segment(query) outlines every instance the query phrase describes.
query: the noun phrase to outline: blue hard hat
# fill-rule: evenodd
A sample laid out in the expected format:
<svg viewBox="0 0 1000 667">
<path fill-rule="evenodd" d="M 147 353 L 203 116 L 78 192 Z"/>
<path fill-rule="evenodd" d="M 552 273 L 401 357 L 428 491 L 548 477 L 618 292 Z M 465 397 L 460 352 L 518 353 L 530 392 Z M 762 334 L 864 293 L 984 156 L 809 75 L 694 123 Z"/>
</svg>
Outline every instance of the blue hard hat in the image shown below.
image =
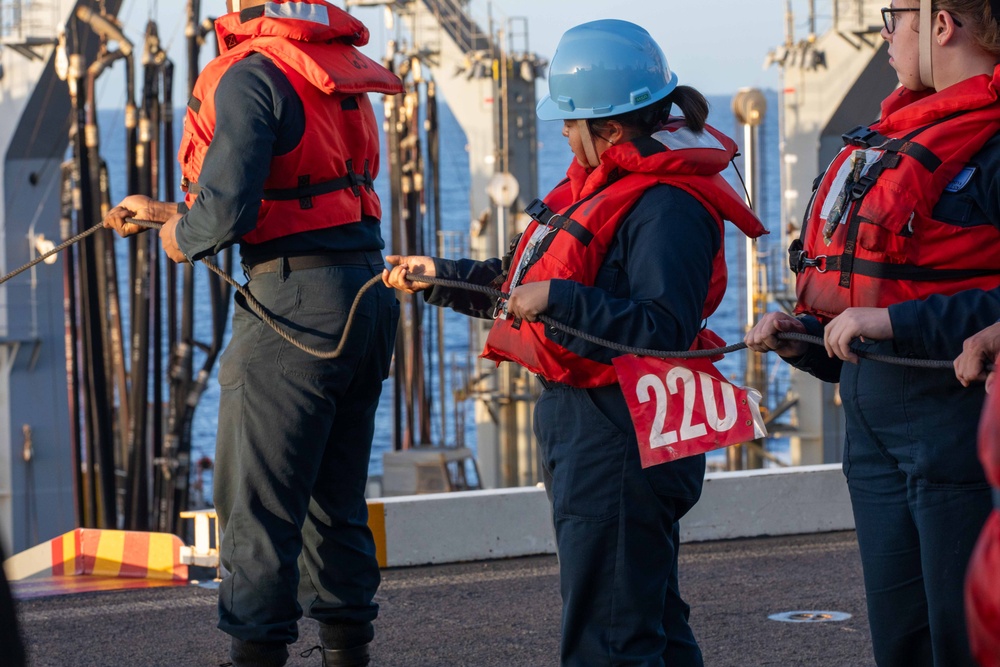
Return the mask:
<svg viewBox="0 0 1000 667">
<path fill-rule="evenodd" d="M 661 49 L 645 29 L 627 21 L 605 19 L 582 24 L 568 30 L 561 38 L 551 62 L 548 76 L 549 94 L 537 104 L 536 115 L 543 120 L 587 119 L 614 116 L 648 106 L 664 98 L 676 88 L 678 79 L 671 71 Z"/>
</svg>

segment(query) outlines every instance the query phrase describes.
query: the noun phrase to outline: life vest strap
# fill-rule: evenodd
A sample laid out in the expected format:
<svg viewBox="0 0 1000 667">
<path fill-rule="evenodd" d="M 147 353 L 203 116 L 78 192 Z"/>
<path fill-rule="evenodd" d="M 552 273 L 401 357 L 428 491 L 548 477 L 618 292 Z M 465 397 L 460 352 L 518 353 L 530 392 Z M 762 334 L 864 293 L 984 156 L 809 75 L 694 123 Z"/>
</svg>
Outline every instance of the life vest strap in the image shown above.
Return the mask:
<svg viewBox="0 0 1000 667">
<path fill-rule="evenodd" d="M 848 262 L 852 268 L 851 273 L 880 279 L 898 281 L 928 281 L 961 280 L 996 275 L 1000 275 L 1000 267 L 993 269 L 939 269 L 909 265 L 887 263 L 857 258 L 852 255 L 819 255 L 811 258 L 803 249 L 801 241 L 797 239 L 790 244 L 788 251 L 790 270 L 798 274 L 812 267 L 821 273 L 829 271 L 841 271 Z"/>
<path fill-rule="evenodd" d="M 554 213 L 542 200 L 535 198 L 524 210 L 531 218 L 542 224 L 552 228 L 564 230 L 579 241 L 585 246 L 589 245 L 595 236 L 581 224 L 567 216 Z"/>
<path fill-rule="evenodd" d="M 787 251 L 788 255 L 788 266 L 790 271 L 797 275 L 803 272 L 806 268 L 817 267 L 818 263 L 816 259 L 810 258 L 804 248 L 804 244 L 802 238 L 796 238 L 790 244 Z"/>
<path fill-rule="evenodd" d="M 859 125 L 847 132 L 842 134 L 842 139 L 845 144 L 860 148 L 868 148 L 883 144 L 890 139 L 865 125 Z"/>
<path fill-rule="evenodd" d="M 352 160 L 347 160 L 346 164 L 348 171 L 347 175 L 326 181 L 309 183 L 309 175 L 299 176 L 299 186 L 290 188 L 268 188 L 263 190 L 262 200 L 285 201 L 299 199 L 301 208 L 307 209 L 312 207 L 311 198 L 317 196 L 341 190 L 350 189 L 356 197 L 360 197 L 362 186 L 370 192 L 373 188 L 373 180 L 369 166 L 369 161 L 365 160 L 363 173 L 354 172 Z M 202 189 L 196 182 L 182 179 L 181 188 L 190 195 L 197 196 Z"/>
<path fill-rule="evenodd" d="M 942 121 L 938 121 L 927 126 L 922 127 L 904 137 L 892 139 L 864 125 L 859 125 L 841 136 L 846 146 L 852 146 L 865 149 L 871 148 L 882 149 L 888 152 L 904 154 L 915 159 L 929 171 L 933 173 L 941 164 L 941 160 L 932 152 L 922 145 L 911 140 L 918 134 Z M 948 119 L 953 117 L 957 114 L 952 114 Z"/>
<path fill-rule="evenodd" d="M 851 199 L 855 201 L 863 197 L 874 184 L 883 171 L 897 167 L 902 154 L 915 160 L 931 173 L 937 170 L 942 164 L 942 160 L 926 147 L 913 141 L 912 137 L 928 128 L 924 127 L 902 138 L 891 139 L 861 124 L 841 136 L 846 145 L 863 149 L 874 148 L 885 151 L 881 158 L 871 166 L 868 170 L 853 186 L 850 193 Z"/>
</svg>

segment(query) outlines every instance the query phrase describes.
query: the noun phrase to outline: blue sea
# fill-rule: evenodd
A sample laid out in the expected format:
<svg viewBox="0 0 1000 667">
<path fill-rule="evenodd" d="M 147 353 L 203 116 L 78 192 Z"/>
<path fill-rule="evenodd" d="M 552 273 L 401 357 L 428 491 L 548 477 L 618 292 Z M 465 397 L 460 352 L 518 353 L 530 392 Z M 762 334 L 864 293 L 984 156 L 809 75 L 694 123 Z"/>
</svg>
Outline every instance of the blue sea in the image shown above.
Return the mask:
<svg viewBox="0 0 1000 667">
<path fill-rule="evenodd" d="M 443 230 L 461 235 L 468 232 L 470 217 L 468 198 L 469 180 L 465 136 L 449 109 L 443 103 L 440 108 L 441 208 Z M 777 94 L 771 90 L 766 93 L 768 110 L 760 135 L 762 196 L 755 209 L 768 228 L 774 231 L 771 238 L 763 238 L 758 245 L 769 266 L 768 276 L 780 275 L 784 252 L 778 243 L 780 218 L 779 195 Z M 730 285 L 726 298 L 708 324 L 729 343 L 738 342 L 743 336 L 743 237 L 733 229 L 727 232 L 726 247 L 730 270 Z M 571 158 L 560 122 L 539 122 L 539 191 L 545 193 L 562 178 Z M 108 164 L 113 204 L 125 196 L 123 112 L 103 109 L 99 115 L 102 154 Z M 432 436 L 435 444 L 453 444 L 458 440 L 475 450 L 475 428 L 472 402 L 458 405 L 459 419 L 455 418 L 456 407 L 450 404 L 455 374 L 450 370 L 445 374 L 447 390 L 436 394 L 446 396 L 445 424 L 439 416 L 433 423 Z M 205 455 L 213 459 L 219 390 L 215 377 L 216 365 L 212 379 L 195 412 L 193 427 L 193 461 Z M 382 454 L 392 448 L 392 376 L 386 382 L 378 413 L 370 469 L 372 475 L 382 474 Z M 449 311 L 445 316 L 446 346 L 446 369 L 468 356 L 468 324 L 465 318 Z M 743 129 L 737 127 L 731 109 L 731 98 L 723 96 L 709 97 L 711 108 L 709 123 L 743 143 Z M 743 380 L 744 352 L 731 354 L 717 365 L 724 375 L 738 383 Z M 780 402 L 787 385 L 787 372 L 777 363 L 768 374 L 771 383 L 772 403 Z M 195 314 L 195 333 L 198 340 L 209 341 L 210 319 L 207 299 L 198 299 L 204 310 Z M 769 449 L 781 458 L 787 457 L 787 441 L 769 441 Z M 388 184 L 384 176 L 376 181 L 376 189 L 384 202 L 389 201 Z M 738 191 L 744 191 L 734 168 L 724 174 Z M 176 132 L 175 147 L 179 141 L 184 110 L 178 108 L 175 126 Z M 203 288 L 207 269 L 199 264 L 196 273 L 196 286 Z M 121 275 L 125 273 L 125 244 L 121 241 L 118 256 Z M 384 235 L 388 242 L 391 235 L 388 220 L 384 221 Z M 387 174 L 388 158 L 382 154 L 383 175 Z M 715 452 L 709 456 L 721 462 L 724 452 Z M 434 387 L 437 382 L 437 369 L 427 369 L 433 376 Z M 455 434 L 456 423 L 464 423 L 461 434 Z M 431 408 L 435 415 L 440 414 L 440 408 Z M 123 282 L 121 294 L 128 294 Z"/>
</svg>

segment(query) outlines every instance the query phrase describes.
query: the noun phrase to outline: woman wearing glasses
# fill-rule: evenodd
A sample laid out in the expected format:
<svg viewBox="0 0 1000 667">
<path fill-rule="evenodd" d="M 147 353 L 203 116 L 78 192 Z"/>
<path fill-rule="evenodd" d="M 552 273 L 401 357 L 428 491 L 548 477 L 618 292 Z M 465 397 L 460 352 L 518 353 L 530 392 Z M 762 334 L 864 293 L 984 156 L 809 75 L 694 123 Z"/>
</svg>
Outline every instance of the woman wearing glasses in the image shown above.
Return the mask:
<svg viewBox="0 0 1000 667">
<path fill-rule="evenodd" d="M 540 375 L 544 389 L 535 407 L 535 426 L 553 512 L 563 606 L 560 664 L 568 667 L 637 666 L 702 667 L 702 653 L 688 624 L 689 610 L 678 588 L 679 519 L 699 500 L 705 471 L 704 454 L 642 469 L 635 431 L 611 359 L 619 354 L 541 323 L 539 313 L 599 337 L 645 348 L 684 349 L 710 337 L 701 323 L 719 304 L 726 282 L 722 220 L 729 220 L 755 238 L 764 232 L 758 220 L 719 175 L 735 154 L 736 144 L 705 124 L 708 103 L 696 89 L 679 85 L 659 46 L 641 26 L 619 20 L 600 20 L 577 26 L 563 34 L 549 67 L 549 94 L 537 105 L 538 118 L 562 121 L 573 158 L 565 180 L 527 210 L 535 219 L 523 233 L 507 272 L 500 261 L 445 260 L 418 256 L 387 256 L 394 268 L 383 276 L 387 284 L 412 293 L 429 286 L 406 278 L 411 273 L 499 286 L 511 296 L 501 303 L 476 292 L 435 286 L 424 292 L 428 303 L 494 320 L 483 356 L 517 363 Z M 675 104 L 685 117 L 668 115 Z"/>
<path fill-rule="evenodd" d="M 846 146 L 830 165 L 814 193 L 801 237 L 789 251 L 797 275 L 797 318 L 779 312 L 766 315 L 744 338 L 751 350 L 776 351 L 791 364 L 829 382 L 839 381 L 847 422 L 844 467 L 854 509 L 876 662 L 882 667 L 975 665 L 967 643 L 963 607 L 963 577 L 976 538 L 992 506 L 990 490 L 976 456 L 976 426 L 984 397 L 982 385 L 964 389 L 952 372 L 891 365 L 858 357 L 852 348 L 895 356 L 953 360 L 961 351 L 964 339 L 1000 318 L 1000 23 L 1000 0 L 899 0 L 882 12 L 889 57 L 901 86 L 883 101 L 880 120 L 845 134 Z M 776 338 L 783 331 L 823 334 L 826 350 Z"/>
</svg>

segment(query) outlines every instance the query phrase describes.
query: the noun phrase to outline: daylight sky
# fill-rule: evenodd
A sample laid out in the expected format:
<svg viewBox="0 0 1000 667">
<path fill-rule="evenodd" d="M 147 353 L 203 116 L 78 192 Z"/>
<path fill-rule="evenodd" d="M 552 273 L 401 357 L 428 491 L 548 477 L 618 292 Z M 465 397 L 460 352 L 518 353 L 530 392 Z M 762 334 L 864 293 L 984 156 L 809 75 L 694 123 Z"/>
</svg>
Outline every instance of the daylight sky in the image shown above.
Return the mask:
<svg viewBox="0 0 1000 667">
<path fill-rule="evenodd" d="M 496 25 L 506 17 L 526 17 L 528 27 L 530 49 L 545 58 L 550 58 L 562 33 L 573 25 L 600 18 L 616 18 L 635 22 L 646 28 L 662 47 L 672 68 L 684 84 L 692 85 L 707 94 L 731 94 L 742 87 L 776 88 L 780 85 L 777 67 L 763 68 L 767 52 L 785 41 L 785 0 L 471 0 L 471 14 L 484 27 L 491 15 Z M 126 35 L 136 43 L 141 42 L 146 22 L 151 17 L 157 20 L 161 38 L 179 69 L 184 60 L 184 0 L 124 0 L 119 16 L 125 24 Z M 393 35 L 384 25 L 383 8 L 361 8 L 352 11 L 370 27 L 373 39 L 365 52 L 379 60 L 384 53 L 385 40 Z M 795 39 L 803 38 L 807 24 L 807 0 L 793 0 Z M 225 0 L 202 0 L 203 12 L 214 16 L 224 12 Z M 831 0 L 820 0 L 816 4 L 820 22 L 829 16 Z M 120 97 L 116 75 L 104 83 L 112 97 Z M 105 95 L 103 105 L 117 106 L 118 100 L 109 101 Z M 183 76 L 177 76 L 178 86 L 184 84 Z M 343 7 L 343 0 L 334 0 L 334 4 Z"/>
</svg>

